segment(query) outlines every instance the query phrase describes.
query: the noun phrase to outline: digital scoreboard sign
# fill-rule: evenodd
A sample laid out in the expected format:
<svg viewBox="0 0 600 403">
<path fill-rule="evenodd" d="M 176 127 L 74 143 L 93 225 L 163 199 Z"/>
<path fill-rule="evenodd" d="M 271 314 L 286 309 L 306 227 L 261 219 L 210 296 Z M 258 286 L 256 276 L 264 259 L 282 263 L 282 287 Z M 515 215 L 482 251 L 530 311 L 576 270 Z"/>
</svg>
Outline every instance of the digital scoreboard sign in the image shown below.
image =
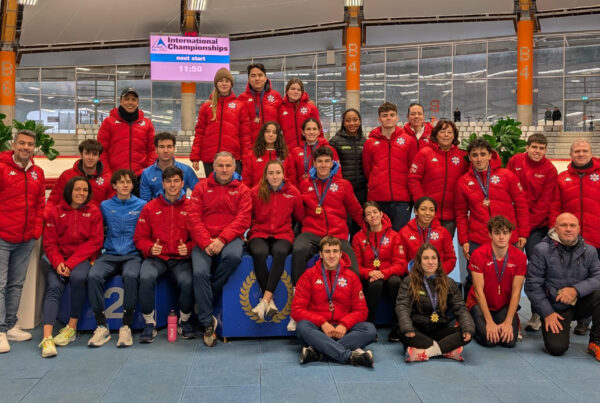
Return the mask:
<svg viewBox="0 0 600 403">
<path fill-rule="evenodd" d="M 197 81 L 212 82 L 216 71 L 223 67 L 229 69 L 230 55 L 229 38 L 215 37 L 198 37 L 182 36 L 150 35 L 150 50 L 151 80 L 164 81 L 179 81 L 190 82 Z"/>
</svg>

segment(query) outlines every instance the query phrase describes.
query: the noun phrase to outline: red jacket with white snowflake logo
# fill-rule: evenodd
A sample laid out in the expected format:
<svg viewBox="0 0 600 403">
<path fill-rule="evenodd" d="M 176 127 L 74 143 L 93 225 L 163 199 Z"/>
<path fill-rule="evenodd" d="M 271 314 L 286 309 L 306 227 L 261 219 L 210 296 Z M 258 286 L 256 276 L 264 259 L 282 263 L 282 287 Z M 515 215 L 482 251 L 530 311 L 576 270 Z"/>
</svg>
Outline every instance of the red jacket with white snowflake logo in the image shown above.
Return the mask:
<svg viewBox="0 0 600 403">
<path fill-rule="evenodd" d="M 308 93 L 304 92 L 298 102 L 289 102 L 287 95 L 283 98 L 283 102 L 279 109 L 278 120 L 283 132 L 285 141 L 289 150 L 304 144 L 302 132 L 302 126 L 305 120 L 309 118 L 313 118 L 320 122 L 319 112 L 317 107 L 314 103 L 310 102 Z M 321 130 L 320 138 L 323 136 L 323 131 Z"/>
<path fill-rule="evenodd" d="M 454 269 L 456 262 L 456 256 L 453 244 L 453 239 L 449 232 L 442 226 L 437 219 L 434 219 L 431 225 L 431 231 L 429 237 L 429 243 L 436 247 L 442 261 L 442 266 L 447 275 Z M 416 256 L 418 250 L 425 240 L 427 236 L 428 230 L 423 231 L 422 236 L 417 227 L 417 223 L 416 218 L 409 221 L 407 225 L 400 230 L 399 233 L 402 247 L 406 256 L 407 261 L 413 260 Z"/>
<path fill-rule="evenodd" d="M 417 140 L 416 134 L 410 125 L 410 123 L 406 123 L 402 129 L 404 132 L 414 138 L 417 142 L 417 147 L 419 150 L 429 146 L 433 144 L 430 139 L 433 127 L 430 123 L 424 122 L 423 126 L 424 130 L 420 138 Z"/>
<path fill-rule="evenodd" d="M 325 138 L 319 137 L 313 146 L 303 144 L 294 148 L 291 152 L 291 157 L 294 162 L 294 168 L 296 176 L 296 183 L 300 184 L 302 180 L 309 176 L 309 172 L 313 165 L 312 152 L 318 148 L 324 146 L 332 150 L 333 154 L 333 160 L 337 162 L 339 166 L 336 175 L 337 178 L 342 179 L 343 177 L 341 171 L 341 165 L 339 165 L 339 157 L 336 150 L 333 148 Z"/>
<path fill-rule="evenodd" d="M 282 102 L 282 98 L 279 92 L 273 89 L 270 80 L 267 80 L 265 87 L 262 93 L 262 103 L 261 100 L 261 93 L 255 92 L 249 84 L 247 84 L 246 91 L 238 96 L 238 100 L 241 101 L 249 119 L 250 129 L 250 144 L 254 144 L 261 128 L 264 123 L 270 121 L 278 122 L 278 110 Z"/>
<path fill-rule="evenodd" d="M 242 168 L 243 166 L 242 178 L 243 182 L 250 188 L 258 184 L 263 175 L 264 169 L 267 163 L 272 160 L 279 159 L 275 150 L 267 150 L 262 156 L 258 157 L 255 155 L 253 151 L 248 152 L 244 157 Z M 295 185 L 296 183 L 296 177 L 294 161 L 292 157 L 288 154 L 287 158 L 282 161 L 284 168 L 284 173 L 286 181 L 290 182 Z"/>
<path fill-rule="evenodd" d="M 350 258 L 343 252 L 340 262 L 340 270 L 337 283 L 333 295 L 333 313 L 329 309 L 329 303 L 322 275 L 322 259 L 318 260 L 315 265 L 304 272 L 297 283 L 291 309 L 291 316 L 297 322 L 307 320 L 320 327 L 327 321 L 334 326 L 341 324 L 348 330 L 358 323 L 367 320 L 368 311 L 359 277 L 350 269 Z M 330 271 L 326 270 L 327 280 L 330 289 L 335 278 L 336 270 Z"/>
</svg>

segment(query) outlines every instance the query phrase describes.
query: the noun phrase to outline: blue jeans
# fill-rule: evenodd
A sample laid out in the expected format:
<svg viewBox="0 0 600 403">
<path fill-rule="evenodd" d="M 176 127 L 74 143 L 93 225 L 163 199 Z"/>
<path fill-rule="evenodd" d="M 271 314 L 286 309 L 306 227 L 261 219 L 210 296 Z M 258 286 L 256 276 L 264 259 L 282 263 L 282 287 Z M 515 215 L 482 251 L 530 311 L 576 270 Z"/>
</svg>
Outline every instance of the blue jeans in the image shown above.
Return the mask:
<svg viewBox="0 0 600 403">
<path fill-rule="evenodd" d="M 62 277 L 58 275 L 56 271 L 50 264 L 45 256 L 40 260 L 40 266 L 44 271 L 46 278 L 46 288 L 43 305 L 43 325 L 54 325 L 58 314 L 63 292 L 67 282 L 69 282 L 71 287 L 70 310 L 70 318 L 79 318 L 85 302 L 87 288 L 86 283 L 91 265 L 88 259 L 72 269 L 69 277 Z"/>
<path fill-rule="evenodd" d="M 185 314 L 192 312 L 194 303 L 192 273 L 191 263 L 189 259 L 170 259 L 166 261 L 159 258 L 146 258 L 142 264 L 140 274 L 140 284 L 139 288 L 140 302 L 142 313 L 147 315 L 153 313 L 155 306 L 155 288 L 158 277 L 169 271 L 177 283 L 179 290 L 179 303 L 180 311 Z"/>
<path fill-rule="evenodd" d="M 382 211 L 389 217 L 392 223 L 392 229 L 397 232 L 402 228 L 410 221 L 411 213 L 411 209 L 412 203 L 408 202 L 403 202 L 377 202 L 380 206 Z"/>
<path fill-rule="evenodd" d="M 243 242 L 240 238 L 236 238 L 223 247 L 221 253 L 217 256 L 210 256 L 197 246 L 195 246 L 192 252 L 193 278 L 193 284 L 196 303 L 198 307 L 198 318 L 201 325 L 207 326 L 212 325 L 213 298 L 220 294 L 225 284 L 231 275 L 235 272 L 241 261 L 243 250 Z M 217 264 L 213 271 L 213 264 Z"/>
<path fill-rule="evenodd" d="M 23 243 L 10 243 L 0 239 L 0 332 L 5 333 L 17 324 L 17 314 L 21 297 L 22 288 L 25 281 L 30 258 L 34 246 L 35 240 L 33 239 Z"/>
<path fill-rule="evenodd" d="M 369 322 L 359 322 L 347 331 L 346 335 L 339 340 L 335 340 L 326 335 L 317 325 L 307 320 L 303 320 L 297 323 L 296 331 L 296 335 L 301 342 L 307 346 L 311 346 L 318 351 L 338 362 L 343 364 L 347 363 L 351 353 L 354 349 L 363 348 L 375 340 L 377 336 L 375 326 Z"/>
</svg>

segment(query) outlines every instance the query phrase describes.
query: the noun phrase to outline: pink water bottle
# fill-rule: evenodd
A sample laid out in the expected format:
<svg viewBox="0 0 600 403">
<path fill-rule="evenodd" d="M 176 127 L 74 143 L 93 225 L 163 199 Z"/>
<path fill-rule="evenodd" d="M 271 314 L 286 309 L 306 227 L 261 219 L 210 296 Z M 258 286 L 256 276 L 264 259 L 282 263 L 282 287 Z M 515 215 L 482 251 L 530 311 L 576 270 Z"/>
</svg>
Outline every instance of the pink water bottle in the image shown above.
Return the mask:
<svg viewBox="0 0 600 403">
<path fill-rule="evenodd" d="M 178 318 L 174 310 L 171 310 L 168 316 L 167 321 L 167 338 L 169 342 L 175 342 L 177 339 L 177 326 Z"/>
</svg>

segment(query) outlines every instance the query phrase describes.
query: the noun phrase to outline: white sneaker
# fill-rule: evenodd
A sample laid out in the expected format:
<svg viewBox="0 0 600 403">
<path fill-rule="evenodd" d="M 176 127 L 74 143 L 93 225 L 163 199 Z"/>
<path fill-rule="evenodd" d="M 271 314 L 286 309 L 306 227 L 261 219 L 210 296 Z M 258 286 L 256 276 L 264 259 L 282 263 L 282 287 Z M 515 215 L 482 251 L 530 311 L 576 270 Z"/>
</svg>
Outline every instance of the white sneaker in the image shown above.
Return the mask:
<svg viewBox="0 0 600 403">
<path fill-rule="evenodd" d="M 111 339 L 110 331 L 107 327 L 103 326 L 98 326 L 94 332 L 93 336 L 89 339 L 88 344 L 87 342 L 88 347 L 99 347 L 103 345 Z"/>
<path fill-rule="evenodd" d="M 119 337 L 117 343 L 117 347 L 127 347 L 132 346 L 133 342 L 131 330 L 128 325 L 125 325 L 119 328 Z"/>
<path fill-rule="evenodd" d="M 54 340 L 51 336 L 48 337 L 43 339 L 39 345 L 39 347 L 43 349 L 42 350 L 41 354 L 43 358 L 47 358 L 56 356 L 57 352 Z"/>
<path fill-rule="evenodd" d="M 266 311 L 268 307 L 268 303 L 262 297 L 259 302 L 252 310 L 252 312 L 256 314 L 260 319 L 264 320 L 265 314 Z"/>
<path fill-rule="evenodd" d="M 10 351 L 10 345 L 7 338 L 7 334 L 4 332 L 0 332 L 0 353 L 5 353 Z"/>
<path fill-rule="evenodd" d="M 268 303 L 268 307 L 266 311 L 266 316 L 271 317 L 271 318 L 277 315 L 278 315 L 279 311 L 276 305 L 275 306 L 274 298 L 271 298 Z"/>
<path fill-rule="evenodd" d="M 534 313 L 529 320 L 525 325 L 525 330 L 530 331 L 539 331 L 541 327 L 541 319 L 539 315 Z"/>
<path fill-rule="evenodd" d="M 15 325 L 14 327 L 10 329 L 6 332 L 7 338 L 8 340 L 13 341 L 26 341 L 32 339 L 32 334 L 28 332 L 22 330 L 19 325 Z"/>
<path fill-rule="evenodd" d="M 296 330 L 296 324 L 295 320 L 290 317 L 290 319 L 287 326 L 287 331 L 290 332 L 295 332 Z"/>
</svg>

